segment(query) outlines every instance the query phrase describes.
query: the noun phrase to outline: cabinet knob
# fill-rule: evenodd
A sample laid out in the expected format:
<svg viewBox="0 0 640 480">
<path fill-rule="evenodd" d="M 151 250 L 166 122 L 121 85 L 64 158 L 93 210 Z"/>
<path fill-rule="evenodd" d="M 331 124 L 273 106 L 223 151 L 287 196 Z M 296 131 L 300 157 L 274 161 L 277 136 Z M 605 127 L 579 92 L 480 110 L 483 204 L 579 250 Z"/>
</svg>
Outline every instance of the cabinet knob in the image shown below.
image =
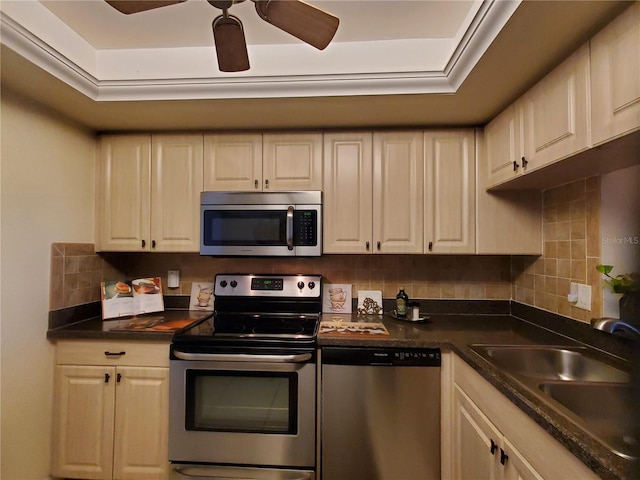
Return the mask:
<svg viewBox="0 0 640 480">
<path fill-rule="evenodd" d="M 431 240 L 428 245 L 428 250 L 431 251 L 432 251 L 433 247 L 433 243 Z"/>
<path fill-rule="evenodd" d="M 378 251 L 381 250 L 381 242 L 379 241 L 377 241 L 377 249 Z"/>
<path fill-rule="evenodd" d="M 496 451 L 498 447 L 496 443 L 492 440 L 494 439 L 490 439 L 491 444 L 490 448 L 490 452 L 492 455 L 495 454 Z"/>
<path fill-rule="evenodd" d="M 513 170 L 514 172 L 517 171 L 520 166 L 517 162 L 517 161 L 514 160 L 513 163 Z"/>
<path fill-rule="evenodd" d="M 268 189 L 269 187 L 269 180 L 267 179 L 265 179 L 265 188 Z"/>
<path fill-rule="evenodd" d="M 523 156 L 521 159 L 523 168 L 526 168 L 528 164 L 528 160 Z"/>
<path fill-rule="evenodd" d="M 157 241 L 153 240 L 152 241 L 151 247 L 154 249 L 156 248 L 156 242 Z"/>
<path fill-rule="evenodd" d="M 254 186 L 257 190 L 259 187 L 259 183 L 258 179 L 255 179 L 254 182 Z"/>
<path fill-rule="evenodd" d="M 506 454 L 502 448 L 500 450 L 501 454 L 500 455 L 500 461 L 501 465 L 505 465 L 508 459 L 508 455 Z"/>
<path fill-rule="evenodd" d="M 104 376 L 104 383 L 109 383 L 110 378 L 110 374 L 109 373 L 105 373 Z"/>
<path fill-rule="evenodd" d="M 143 248 L 144 249 L 146 245 L 146 241 L 144 239 L 142 240 L 141 241 L 141 248 Z"/>
<path fill-rule="evenodd" d="M 365 244 L 367 252 L 370 248 L 370 242 L 368 241 L 366 241 L 366 244 Z"/>
</svg>

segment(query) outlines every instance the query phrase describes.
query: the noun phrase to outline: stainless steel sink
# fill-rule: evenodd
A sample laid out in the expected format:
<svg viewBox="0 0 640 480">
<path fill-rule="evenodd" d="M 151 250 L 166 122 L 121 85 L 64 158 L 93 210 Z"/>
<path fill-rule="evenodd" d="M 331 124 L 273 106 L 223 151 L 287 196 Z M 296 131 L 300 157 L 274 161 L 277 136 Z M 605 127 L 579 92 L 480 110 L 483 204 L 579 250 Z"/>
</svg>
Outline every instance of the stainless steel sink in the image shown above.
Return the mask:
<svg viewBox="0 0 640 480">
<path fill-rule="evenodd" d="M 633 394 L 631 384 L 614 384 L 563 382 L 541 383 L 538 388 L 554 401 L 566 408 L 570 418 L 572 414 L 578 417 L 575 421 L 582 423 L 584 427 L 611 449 L 615 453 L 626 458 L 633 458 L 634 453 L 637 452 L 639 439 L 634 437 L 634 423 L 631 418 L 633 410 Z"/>
<path fill-rule="evenodd" d="M 544 380 L 582 381 L 587 382 L 629 382 L 630 377 L 628 373 L 596 358 L 585 347 L 535 346 L 511 346 L 471 345 L 472 349 L 497 367 L 515 375 Z"/>
<path fill-rule="evenodd" d="M 638 439 L 634 438 L 632 416 L 633 409 L 631 380 L 623 361 L 584 347 L 574 346 L 485 345 L 469 345 L 475 352 L 527 388 L 549 406 L 597 439 L 613 453 L 625 458 L 632 458 L 638 450 Z"/>
</svg>

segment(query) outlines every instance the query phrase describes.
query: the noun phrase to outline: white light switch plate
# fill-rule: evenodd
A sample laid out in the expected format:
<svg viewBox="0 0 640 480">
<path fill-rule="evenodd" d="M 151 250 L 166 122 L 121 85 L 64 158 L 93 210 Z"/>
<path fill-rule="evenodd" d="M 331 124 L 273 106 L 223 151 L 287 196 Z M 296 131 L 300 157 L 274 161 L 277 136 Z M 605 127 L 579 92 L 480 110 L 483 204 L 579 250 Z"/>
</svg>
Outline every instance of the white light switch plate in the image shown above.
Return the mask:
<svg viewBox="0 0 640 480">
<path fill-rule="evenodd" d="M 590 311 L 591 309 L 591 285 L 578 284 L 578 299 L 575 305 L 578 309 L 579 308 Z"/>
</svg>

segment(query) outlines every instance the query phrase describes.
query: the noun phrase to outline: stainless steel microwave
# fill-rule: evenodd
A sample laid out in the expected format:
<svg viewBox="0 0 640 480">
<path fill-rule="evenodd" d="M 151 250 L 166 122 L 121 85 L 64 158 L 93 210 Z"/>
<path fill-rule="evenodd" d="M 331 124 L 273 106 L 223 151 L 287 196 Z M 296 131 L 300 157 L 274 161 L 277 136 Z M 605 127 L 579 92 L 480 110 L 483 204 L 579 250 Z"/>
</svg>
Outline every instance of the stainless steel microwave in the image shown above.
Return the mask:
<svg viewBox="0 0 640 480">
<path fill-rule="evenodd" d="M 200 254 L 218 256 L 320 256 L 322 252 L 322 193 L 318 191 L 298 191 L 294 192 L 202 192 L 201 197 L 201 233 Z"/>
</svg>

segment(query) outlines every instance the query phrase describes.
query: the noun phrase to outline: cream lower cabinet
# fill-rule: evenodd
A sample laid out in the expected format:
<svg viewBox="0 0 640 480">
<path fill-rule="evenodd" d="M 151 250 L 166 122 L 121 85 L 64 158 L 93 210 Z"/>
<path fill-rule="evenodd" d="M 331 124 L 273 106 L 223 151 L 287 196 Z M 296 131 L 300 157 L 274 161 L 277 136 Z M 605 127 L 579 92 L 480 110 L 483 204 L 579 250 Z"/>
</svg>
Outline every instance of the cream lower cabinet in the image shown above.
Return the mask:
<svg viewBox="0 0 640 480">
<path fill-rule="evenodd" d="M 424 171 L 422 131 L 399 132 L 363 132 L 327 133 L 324 137 L 324 230 L 323 253 L 423 253 L 423 179 Z"/>
<path fill-rule="evenodd" d="M 595 480 L 599 477 L 574 456 L 523 412 L 519 409 L 461 359 L 454 354 L 448 353 L 449 358 L 443 361 L 443 387 L 449 393 L 443 394 L 443 416 L 442 420 L 443 454 L 442 479 L 467 480 L 485 479 L 510 480 L 572 479 Z"/>
<path fill-rule="evenodd" d="M 275 191 L 322 190 L 322 132 L 306 132 L 305 133 L 275 134 L 207 134 L 204 138 L 204 191 Z"/>
<path fill-rule="evenodd" d="M 635 2 L 595 36 L 591 39 L 591 104 L 592 140 L 594 145 L 598 145 L 623 135 L 640 129 L 640 2 Z"/>
<path fill-rule="evenodd" d="M 57 362 L 55 374 L 54 417 L 52 444 L 52 477 L 88 479 L 147 480 L 166 479 L 168 474 L 168 417 L 169 411 L 168 344 L 85 341 L 64 341 L 57 344 Z"/>
<path fill-rule="evenodd" d="M 183 135 L 109 135 L 100 138 L 96 186 L 97 197 L 96 222 L 96 251 L 107 251 L 198 252 L 200 239 L 200 195 L 203 185 L 203 136 L 198 134 Z"/>
<path fill-rule="evenodd" d="M 424 196 L 425 200 L 424 223 L 424 252 L 429 253 L 475 253 L 475 135 L 474 130 L 463 130 L 459 131 L 424 131 L 425 179 Z"/>
</svg>

